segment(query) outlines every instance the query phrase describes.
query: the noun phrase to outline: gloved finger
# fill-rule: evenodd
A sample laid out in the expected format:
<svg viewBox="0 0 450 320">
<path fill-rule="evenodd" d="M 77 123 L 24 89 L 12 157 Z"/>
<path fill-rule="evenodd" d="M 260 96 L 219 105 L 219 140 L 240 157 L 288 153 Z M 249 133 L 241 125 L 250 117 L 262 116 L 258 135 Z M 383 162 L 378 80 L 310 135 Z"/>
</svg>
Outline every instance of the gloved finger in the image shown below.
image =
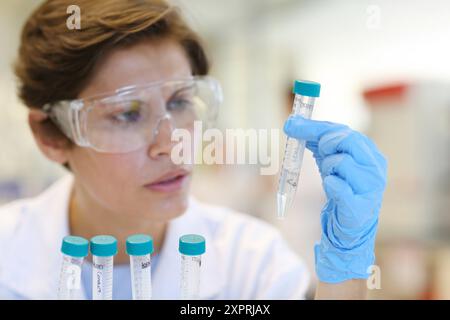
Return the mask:
<svg viewBox="0 0 450 320">
<path fill-rule="evenodd" d="M 320 138 L 325 134 L 332 131 L 348 129 L 348 127 L 344 125 L 325 121 L 321 121 L 306 119 L 299 115 L 294 115 L 289 117 L 286 121 L 284 125 L 284 132 L 289 136 L 300 140 L 304 140 L 314 142 L 319 142 Z"/>
<path fill-rule="evenodd" d="M 339 201 L 345 198 L 354 196 L 353 190 L 347 182 L 341 178 L 335 175 L 329 175 L 324 177 L 323 182 L 323 187 L 326 194 L 327 198 L 335 201 Z"/>
<path fill-rule="evenodd" d="M 320 167 L 320 164 L 323 158 L 319 153 L 318 150 L 318 144 L 317 142 L 307 141 L 305 147 L 313 153 L 313 157 L 314 157 L 319 167 Z"/>
<path fill-rule="evenodd" d="M 328 199 L 327 205 L 335 206 L 335 209 L 330 211 L 328 207 L 323 209 L 329 211 L 331 215 L 329 218 L 334 219 L 339 225 L 342 231 L 345 229 L 345 233 L 351 232 L 349 230 L 360 231 L 366 228 L 369 221 L 372 221 L 377 218 L 377 212 L 379 212 L 380 201 L 376 199 L 378 196 L 373 193 L 358 195 L 353 194 L 352 189 L 346 181 L 335 175 L 328 175 L 323 180 L 323 186 Z"/>
<path fill-rule="evenodd" d="M 365 136 L 358 132 L 350 129 L 344 130 L 337 130 L 329 132 L 323 135 L 319 141 L 318 146 L 318 153 L 323 157 L 338 153 L 347 153 L 351 155 L 355 161 L 362 165 L 371 166 L 380 166 L 372 148 L 366 142 Z"/>
<path fill-rule="evenodd" d="M 384 155 L 380 152 L 378 148 L 374 142 L 366 136 L 364 135 L 362 135 L 364 140 L 371 149 L 377 160 L 380 166 L 383 170 L 384 171 L 386 171 L 387 167 L 387 160 Z"/>
<path fill-rule="evenodd" d="M 352 154 L 356 161 L 366 165 L 377 163 L 377 160 L 372 153 L 371 146 L 365 143 L 365 137 L 358 132 L 352 130 L 347 126 L 340 124 L 324 121 L 319 121 L 306 119 L 298 115 L 287 118 L 284 128 L 286 134 L 297 139 L 305 140 L 309 142 L 317 142 L 319 155 L 322 157 L 332 154 L 346 152 Z"/>
<path fill-rule="evenodd" d="M 356 161 L 360 161 L 364 164 L 369 164 L 375 161 L 371 154 L 370 149 L 364 142 L 363 137 L 358 137 L 358 133 L 352 130 L 348 127 L 344 125 L 325 121 L 319 121 L 307 119 L 297 115 L 288 118 L 284 127 L 286 134 L 297 139 L 305 140 L 308 142 L 317 142 L 319 155 L 322 157 L 335 153 L 346 152 L 352 154 Z M 357 146 L 352 144 L 357 142 Z"/>
<path fill-rule="evenodd" d="M 375 166 L 365 166 L 358 163 L 354 160 L 352 156 L 346 153 L 338 153 L 325 157 L 321 163 L 320 170 L 322 178 L 329 175 L 337 175 L 349 184 L 355 194 L 363 194 L 369 192 L 378 191 L 384 189 L 384 180 Z"/>
</svg>

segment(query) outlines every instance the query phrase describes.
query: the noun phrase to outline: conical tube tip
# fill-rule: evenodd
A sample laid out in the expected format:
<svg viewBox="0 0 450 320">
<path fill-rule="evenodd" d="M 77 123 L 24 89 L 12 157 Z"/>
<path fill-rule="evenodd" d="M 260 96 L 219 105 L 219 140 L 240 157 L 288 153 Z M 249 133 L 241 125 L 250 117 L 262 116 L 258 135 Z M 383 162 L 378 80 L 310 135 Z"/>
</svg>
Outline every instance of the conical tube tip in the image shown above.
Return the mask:
<svg viewBox="0 0 450 320">
<path fill-rule="evenodd" d="M 278 219 L 284 219 L 286 215 L 286 212 L 288 208 L 288 201 L 286 194 L 278 193 L 277 194 L 277 215 Z"/>
</svg>

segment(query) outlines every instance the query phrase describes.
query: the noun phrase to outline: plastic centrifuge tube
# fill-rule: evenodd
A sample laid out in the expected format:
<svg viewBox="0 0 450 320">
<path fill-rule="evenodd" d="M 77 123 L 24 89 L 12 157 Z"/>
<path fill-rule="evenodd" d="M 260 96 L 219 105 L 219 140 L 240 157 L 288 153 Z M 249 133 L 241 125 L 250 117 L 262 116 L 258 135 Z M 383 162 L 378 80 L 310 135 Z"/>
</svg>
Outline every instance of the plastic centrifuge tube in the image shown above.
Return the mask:
<svg viewBox="0 0 450 320">
<path fill-rule="evenodd" d="M 203 236 L 192 234 L 184 235 L 179 239 L 179 251 L 181 255 L 181 299 L 186 300 L 193 300 L 199 298 L 200 279 L 201 263 L 201 258 L 205 251 L 205 240 Z"/>
<path fill-rule="evenodd" d="M 112 300 L 113 282 L 113 259 L 117 252 L 117 241 L 114 237 L 106 235 L 100 235 L 92 238 L 90 242 L 90 247 L 93 258 L 92 277 L 92 296 L 93 300 Z"/>
<path fill-rule="evenodd" d="M 153 240 L 150 236 L 142 234 L 136 234 L 138 235 L 133 235 L 127 238 L 126 245 L 126 251 L 129 256 L 130 254 L 130 270 L 131 274 L 132 296 L 133 300 L 150 300 L 152 295 L 151 272 L 151 255 L 153 252 Z"/>
<path fill-rule="evenodd" d="M 81 237 L 71 236 L 67 236 L 63 238 L 61 250 L 63 258 L 58 290 L 58 299 L 63 300 L 72 300 L 81 299 L 81 267 L 84 259 L 88 254 L 88 250 L 89 242 L 85 239 Z"/>
<path fill-rule="evenodd" d="M 284 218 L 288 209 L 289 209 L 296 192 L 302 163 L 305 146 L 305 141 L 289 137 L 288 136 L 286 144 L 285 152 L 280 175 L 277 196 L 277 214 L 280 219 Z M 312 114 L 316 97 L 319 97 L 320 93 L 320 84 L 315 82 L 299 80 L 294 81 L 293 92 L 295 95 L 293 106 L 292 115 L 300 115 L 305 118 L 310 119 Z"/>
</svg>

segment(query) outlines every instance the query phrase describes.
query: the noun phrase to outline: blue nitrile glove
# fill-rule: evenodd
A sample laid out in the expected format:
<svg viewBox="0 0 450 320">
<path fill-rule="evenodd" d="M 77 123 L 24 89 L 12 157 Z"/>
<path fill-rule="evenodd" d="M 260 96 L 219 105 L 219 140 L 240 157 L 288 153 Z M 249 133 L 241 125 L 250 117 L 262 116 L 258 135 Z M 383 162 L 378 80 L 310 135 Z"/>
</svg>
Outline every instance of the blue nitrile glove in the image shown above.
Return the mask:
<svg viewBox="0 0 450 320">
<path fill-rule="evenodd" d="M 328 200 L 322 211 L 321 217 L 322 233 L 321 242 L 315 246 L 315 258 L 316 272 L 321 282 L 336 283 L 351 279 L 365 279 L 369 276 L 368 267 L 373 265 L 375 258 L 374 249 L 379 213 L 386 182 L 387 161 L 371 140 L 362 134 L 344 125 L 329 122 L 309 120 L 298 116 L 291 116 L 285 123 L 284 130 L 287 135 L 297 139 L 306 140 L 306 147 L 312 151 L 322 177 L 323 186 Z"/>
</svg>

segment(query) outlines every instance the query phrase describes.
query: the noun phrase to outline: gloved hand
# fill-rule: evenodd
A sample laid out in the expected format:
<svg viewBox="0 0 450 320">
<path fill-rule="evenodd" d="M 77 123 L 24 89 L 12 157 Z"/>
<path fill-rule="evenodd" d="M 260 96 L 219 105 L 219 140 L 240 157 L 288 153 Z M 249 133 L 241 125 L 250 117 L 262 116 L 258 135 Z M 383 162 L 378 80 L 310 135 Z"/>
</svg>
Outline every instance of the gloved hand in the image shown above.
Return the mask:
<svg viewBox="0 0 450 320">
<path fill-rule="evenodd" d="M 386 184 L 387 161 L 370 139 L 344 125 L 328 122 L 309 120 L 299 116 L 291 116 L 285 123 L 284 130 L 287 135 L 297 139 L 306 140 L 306 148 L 312 151 L 322 177 L 323 188 L 328 198 L 321 215 L 322 234 L 320 243 L 315 246 L 315 263 L 317 276 L 322 282 L 336 283 L 351 279 L 365 279 L 369 276 L 368 267 L 374 264 L 375 257 L 374 249 L 379 213 Z"/>
</svg>

